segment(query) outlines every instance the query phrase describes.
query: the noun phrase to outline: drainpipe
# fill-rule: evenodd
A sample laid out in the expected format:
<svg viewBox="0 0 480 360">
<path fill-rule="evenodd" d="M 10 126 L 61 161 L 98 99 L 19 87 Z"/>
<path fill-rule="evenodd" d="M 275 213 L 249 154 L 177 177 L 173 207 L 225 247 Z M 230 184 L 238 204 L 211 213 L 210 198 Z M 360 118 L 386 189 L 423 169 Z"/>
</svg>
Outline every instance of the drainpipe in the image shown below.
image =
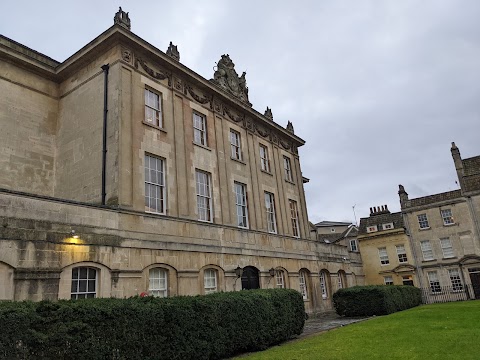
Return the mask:
<svg viewBox="0 0 480 360">
<path fill-rule="evenodd" d="M 420 261 L 421 261 L 418 257 L 413 238 L 411 234 L 409 222 L 407 213 L 402 211 L 402 215 L 404 222 L 406 233 L 407 236 L 409 240 L 410 246 L 415 262 L 415 267 L 420 288 L 423 288 L 423 273 L 420 265 Z"/>
<path fill-rule="evenodd" d="M 106 165 L 107 143 L 107 125 L 108 103 L 108 82 L 109 64 L 106 64 L 101 67 L 104 73 L 104 97 L 103 132 L 103 138 L 102 161 L 102 187 L 101 191 L 102 195 L 102 200 L 101 204 L 106 206 Z"/>
</svg>

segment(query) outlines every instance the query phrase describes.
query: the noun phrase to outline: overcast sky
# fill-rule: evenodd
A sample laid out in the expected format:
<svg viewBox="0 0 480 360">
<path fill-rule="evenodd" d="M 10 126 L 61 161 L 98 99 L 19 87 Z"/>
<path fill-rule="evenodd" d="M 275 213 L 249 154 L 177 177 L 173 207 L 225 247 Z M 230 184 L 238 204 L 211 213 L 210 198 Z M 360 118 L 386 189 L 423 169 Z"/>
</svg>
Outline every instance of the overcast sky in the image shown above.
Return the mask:
<svg viewBox="0 0 480 360">
<path fill-rule="evenodd" d="M 283 126 L 292 121 L 296 134 L 307 141 L 300 151 L 303 175 L 311 179 L 305 187 L 310 220 L 354 221 L 353 205 L 358 219 L 369 215 L 369 207 L 387 204 L 391 211 L 399 211 L 398 184 L 403 184 L 411 198 L 457 189 L 456 174 L 450 152 L 451 141 L 455 141 L 464 158 L 480 155 L 480 1 L 454 0 L 382 0 L 251 1 L 176 1 L 172 0 L 154 1 L 132 0 L 114 1 L 28 1 L 16 0 L 3 2 L 0 33 L 59 61 L 63 61 L 113 24 L 113 17 L 120 4 L 130 15 L 133 32 L 156 47 L 165 51 L 171 41 L 178 46 L 182 63 L 209 80 L 213 75 L 213 67 L 222 54 L 230 54 L 238 73 L 246 71 L 250 103 L 262 114 L 267 106 L 272 108 L 275 121 Z"/>
</svg>

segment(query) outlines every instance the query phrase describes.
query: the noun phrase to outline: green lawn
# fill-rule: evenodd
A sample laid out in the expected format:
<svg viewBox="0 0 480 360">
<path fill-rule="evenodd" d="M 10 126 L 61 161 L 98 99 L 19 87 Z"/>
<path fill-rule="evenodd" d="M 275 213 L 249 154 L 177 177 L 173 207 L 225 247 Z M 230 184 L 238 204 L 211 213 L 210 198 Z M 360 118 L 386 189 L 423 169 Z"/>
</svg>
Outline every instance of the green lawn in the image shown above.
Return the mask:
<svg viewBox="0 0 480 360">
<path fill-rule="evenodd" d="M 243 360 L 266 359 L 291 360 L 326 359 L 330 360 L 339 359 L 420 359 L 424 360 L 439 359 L 480 359 L 480 300 L 439 304 L 425 305 L 386 316 L 378 317 L 321 334 L 298 340 L 241 358 Z"/>
</svg>

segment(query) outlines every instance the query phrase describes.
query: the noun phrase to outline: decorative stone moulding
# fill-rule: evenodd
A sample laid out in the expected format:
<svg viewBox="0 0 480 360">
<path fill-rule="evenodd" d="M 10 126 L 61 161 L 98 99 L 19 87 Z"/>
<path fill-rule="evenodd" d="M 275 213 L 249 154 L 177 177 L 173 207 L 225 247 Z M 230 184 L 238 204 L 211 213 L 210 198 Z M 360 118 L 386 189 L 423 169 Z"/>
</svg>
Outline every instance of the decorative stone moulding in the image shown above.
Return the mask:
<svg viewBox="0 0 480 360">
<path fill-rule="evenodd" d="M 136 69 L 141 68 L 147 74 L 153 78 L 161 81 L 168 80 L 168 87 L 173 88 L 178 91 L 182 92 L 185 96 L 190 97 L 199 104 L 208 106 L 213 111 L 223 116 L 233 122 L 241 125 L 243 128 L 252 133 L 257 134 L 261 137 L 267 139 L 275 145 L 279 146 L 288 151 L 298 155 L 298 149 L 294 142 L 286 138 L 280 131 L 273 129 L 261 124 L 261 121 L 229 107 L 207 89 L 201 90 L 197 88 L 185 80 L 175 76 L 170 72 L 157 67 L 155 69 L 148 65 L 146 61 L 135 55 L 133 63 Z M 269 107 L 265 112 L 265 116 L 273 122 L 273 116 Z M 229 73 L 230 79 L 234 79 L 235 75 L 238 81 L 241 79 L 234 71 Z M 224 79 L 218 81 L 229 81 L 225 74 L 221 75 L 217 74 L 217 79 Z M 221 57 L 228 64 L 232 63 L 227 54 Z M 293 125 L 288 121 L 287 130 L 293 134 Z M 243 99 L 248 100 L 248 92 L 243 92 Z M 215 84 L 215 79 L 210 80 Z M 242 89 L 239 85 L 238 89 Z M 252 104 L 248 103 L 249 107 Z"/>
</svg>

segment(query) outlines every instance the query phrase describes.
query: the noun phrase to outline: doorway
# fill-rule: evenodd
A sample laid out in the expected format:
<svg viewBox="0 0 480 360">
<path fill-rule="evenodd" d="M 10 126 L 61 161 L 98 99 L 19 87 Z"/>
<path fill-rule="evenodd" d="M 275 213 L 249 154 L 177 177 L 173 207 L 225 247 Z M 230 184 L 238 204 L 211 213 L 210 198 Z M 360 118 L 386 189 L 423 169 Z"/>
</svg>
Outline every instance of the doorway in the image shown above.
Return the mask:
<svg viewBox="0 0 480 360">
<path fill-rule="evenodd" d="M 476 269 L 478 268 L 474 269 L 469 269 L 470 275 L 469 273 L 472 286 L 475 299 L 480 299 L 480 269 Z M 472 272 L 472 271 L 476 271 L 477 272 Z"/>
<path fill-rule="evenodd" d="M 242 278 L 241 276 L 242 286 L 242 290 L 256 289 L 260 289 L 259 280 L 259 271 L 256 267 L 248 266 L 243 269 Z"/>
</svg>

